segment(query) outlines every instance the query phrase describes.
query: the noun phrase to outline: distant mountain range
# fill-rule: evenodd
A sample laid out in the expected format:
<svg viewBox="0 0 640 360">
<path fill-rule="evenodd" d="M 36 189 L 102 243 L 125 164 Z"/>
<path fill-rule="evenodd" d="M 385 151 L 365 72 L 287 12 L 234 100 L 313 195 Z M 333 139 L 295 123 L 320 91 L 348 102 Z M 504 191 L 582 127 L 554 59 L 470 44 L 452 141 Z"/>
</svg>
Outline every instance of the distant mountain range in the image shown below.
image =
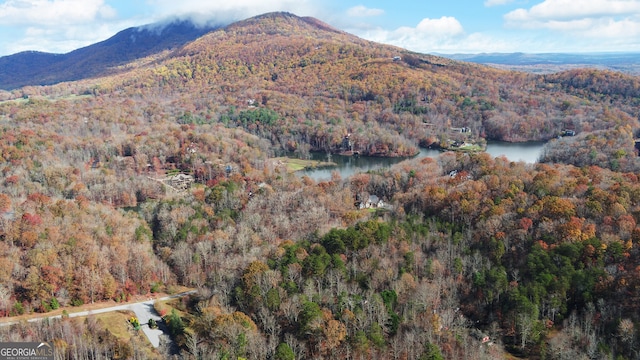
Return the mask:
<svg viewBox="0 0 640 360">
<path fill-rule="evenodd" d="M 115 74 L 124 70 L 138 60 L 146 58 L 150 61 L 158 60 L 168 50 L 176 50 L 210 32 L 223 26 L 199 26 L 186 19 L 172 22 L 159 23 L 125 29 L 107 40 L 64 54 L 58 54 L 30 51 L 0 57 L 0 89 L 9 90 L 31 85 L 48 85 L 64 82 Z M 484 64 L 504 69 L 544 74 L 583 67 L 614 70 L 634 75 L 640 75 L 640 53 L 596 53 L 574 54 L 552 53 L 537 54 L 519 53 L 484 53 L 480 54 L 433 54 L 460 61 Z M 309 22 L 315 21 L 316 26 L 321 23 L 323 29 L 335 32 L 341 32 L 312 18 L 304 18 Z"/>
<path fill-rule="evenodd" d="M 118 72 L 118 67 L 152 55 L 159 54 L 166 50 L 174 49 L 200 37 L 204 34 L 217 28 L 216 26 L 198 26 L 187 20 L 181 20 L 167 23 L 161 23 L 129 28 L 104 41 L 63 54 L 57 54 L 31 51 L 27 51 L 8 56 L 0 57 L 0 89 L 9 90 L 30 85 L 49 85 L 67 81 L 71 81 L 111 74 Z"/>
<path fill-rule="evenodd" d="M 505 69 L 523 71 L 538 73 L 549 73 L 582 67 L 606 69 L 623 72 L 636 75 L 640 74 L 640 53 L 583 53 L 579 54 L 561 53 L 540 53 L 536 54 L 519 52 L 517 53 L 492 53 L 470 54 L 438 54 L 441 56 L 457 60 L 489 65 Z"/>
</svg>

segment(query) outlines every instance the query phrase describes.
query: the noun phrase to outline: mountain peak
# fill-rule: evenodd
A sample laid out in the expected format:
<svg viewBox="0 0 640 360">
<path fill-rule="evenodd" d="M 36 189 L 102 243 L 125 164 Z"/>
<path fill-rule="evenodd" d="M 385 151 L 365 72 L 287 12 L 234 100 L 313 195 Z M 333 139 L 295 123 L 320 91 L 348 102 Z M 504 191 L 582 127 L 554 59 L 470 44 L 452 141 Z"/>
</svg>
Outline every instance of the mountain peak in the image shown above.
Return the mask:
<svg viewBox="0 0 640 360">
<path fill-rule="evenodd" d="M 169 50 L 183 49 L 188 52 L 193 51 L 199 47 L 185 47 L 188 43 L 195 42 L 206 47 L 207 41 L 205 34 L 218 29 L 231 35 L 303 36 L 311 38 L 326 39 L 339 35 L 357 38 L 312 17 L 301 17 L 288 12 L 271 12 L 233 23 L 224 27 L 220 25 L 212 25 L 212 20 L 198 21 L 177 18 L 138 27 L 134 27 L 123 30 L 106 40 L 65 54 L 55 54 L 28 52 L 8 56 L 0 57 L 0 88 L 8 90 L 31 85 L 49 85 L 58 83 L 108 75 L 121 71 L 123 65 Z"/>
<path fill-rule="evenodd" d="M 225 29 L 228 31 L 234 31 L 248 34 L 253 33 L 279 34 L 307 32 L 327 31 L 339 34 L 345 34 L 345 33 L 313 17 L 301 17 L 288 12 L 272 12 L 257 16 L 231 24 Z"/>
</svg>

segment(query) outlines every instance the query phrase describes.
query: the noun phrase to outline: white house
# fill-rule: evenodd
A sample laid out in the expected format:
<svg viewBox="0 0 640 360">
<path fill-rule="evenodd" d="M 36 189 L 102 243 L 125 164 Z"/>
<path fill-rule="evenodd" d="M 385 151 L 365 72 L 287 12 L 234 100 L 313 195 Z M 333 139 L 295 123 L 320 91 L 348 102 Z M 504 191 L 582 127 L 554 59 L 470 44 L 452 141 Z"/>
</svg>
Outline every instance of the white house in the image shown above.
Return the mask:
<svg viewBox="0 0 640 360">
<path fill-rule="evenodd" d="M 371 208 L 379 208 L 384 207 L 384 203 L 378 196 L 374 195 L 370 195 L 367 201 L 363 202 L 360 203 L 360 209 Z"/>
</svg>

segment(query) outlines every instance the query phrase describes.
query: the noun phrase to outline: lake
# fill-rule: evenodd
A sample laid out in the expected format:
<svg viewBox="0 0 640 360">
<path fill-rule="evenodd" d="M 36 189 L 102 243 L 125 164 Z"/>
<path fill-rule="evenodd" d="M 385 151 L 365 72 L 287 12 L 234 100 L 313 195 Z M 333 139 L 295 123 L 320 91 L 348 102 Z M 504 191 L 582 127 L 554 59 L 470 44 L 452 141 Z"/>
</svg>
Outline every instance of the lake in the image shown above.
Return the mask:
<svg viewBox="0 0 640 360">
<path fill-rule="evenodd" d="M 541 142 L 511 143 L 505 142 L 488 142 L 486 152 L 490 154 L 493 158 L 505 155 L 510 161 L 520 161 L 528 163 L 534 163 L 538 162 L 540 156 L 545 143 Z"/>
<path fill-rule="evenodd" d="M 334 167 L 321 168 L 305 170 L 297 172 L 300 176 L 308 176 L 316 181 L 329 180 L 333 171 L 338 171 L 343 179 L 360 172 L 365 172 L 382 168 L 386 168 L 405 160 L 408 158 L 359 157 L 335 155 L 330 155 L 330 159 L 326 153 L 311 153 L 311 159 L 319 161 L 332 161 L 338 165 Z M 488 142 L 486 152 L 493 157 L 503 156 L 512 161 L 522 161 L 528 163 L 533 163 L 537 162 L 545 143 L 541 142 L 513 143 L 501 142 Z M 436 158 L 442 153 L 438 150 L 420 148 L 420 153 L 413 158 L 431 157 Z"/>
</svg>

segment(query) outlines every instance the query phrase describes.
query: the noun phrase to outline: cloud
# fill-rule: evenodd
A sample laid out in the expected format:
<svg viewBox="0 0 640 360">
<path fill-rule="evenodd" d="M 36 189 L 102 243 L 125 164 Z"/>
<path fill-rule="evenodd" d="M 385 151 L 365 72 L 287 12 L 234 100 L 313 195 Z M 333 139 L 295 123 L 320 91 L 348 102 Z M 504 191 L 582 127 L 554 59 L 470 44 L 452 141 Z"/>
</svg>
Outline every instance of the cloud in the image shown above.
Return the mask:
<svg viewBox="0 0 640 360">
<path fill-rule="evenodd" d="M 515 26 L 533 24 L 544 24 L 550 21 L 568 21 L 577 19 L 625 16 L 636 16 L 640 14 L 640 1 L 634 0 L 593 0 L 581 2 L 577 2 L 573 0 L 547 0 L 528 9 L 521 8 L 507 13 L 504 17 L 507 23 Z"/>
<path fill-rule="evenodd" d="M 117 11 L 103 0 L 6 0 L 0 4 L 0 29 L 3 33 L 0 43 L 0 55 L 10 54 L 22 51 L 31 50 L 59 53 L 67 52 L 105 39 L 113 35 L 118 31 L 133 25 L 133 21 L 118 19 Z"/>
<path fill-rule="evenodd" d="M 353 17 L 369 17 L 378 16 L 384 14 L 384 10 L 375 8 L 368 8 L 362 5 L 358 5 L 347 10 L 347 15 Z"/>
<path fill-rule="evenodd" d="M 189 0 L 149 0 L 147 1 L 154 10 L 154 21 L 162 20 L 169 17 L 188 18 L 201 23 L 227 23 L 247 18 L 268 12 L 281 11 L 286 11 L 294 13 L 301 16 L 314 15 L 318 13 L 318 8 L 313 4 L 311 0 L 271 0 L 273 1 L 251 0 L 213 1 Z"/>
<path fill-rule="evenodd" d="M 38 24 L 41 26 L 57 26 L 91 22 L 97 19 L 107 19 L 116 17 L 116 11 L 102 0 L 58 0 L 54 1 L 46 0 L 8 0 L 0 5 L 0 24 L 4 26 Z"/>
<path fill-rule="evenodd" d="M 433 19 L 425 18 L 417 25 L 416 29 L 418 32 L 435 34 L 440 35 L 449 36 L 453 36 L 461 34 L 464 32 L 463 28 L 459 21 L 453 17 L 448 17 L 444 16 L 438 19 Z"/>
<path fill-rule="evenodd" d="M 442 18 L 436 19 L 425 18 L 415 27 L 401 27 L 390 31 L 377 28 L 375 29 L 363 30 L 368 32 L 372 35 L 375 34 L 379 37 L 383 37 L 389 39 L 403 39 L 450 38 L 458 36 L 464 33 L 464 29 L 458 20 L 452 17 L 443 16 Z M 362 33 L 363 29 L 355 29 L 354 33 Z"/>
<path fill-rule="evenodd" d="M 528 9 L 521 8 L 507 13 L 504 17 L 506 26 L 511 28 L 532 29 L 545 29 L 553 32 L 566 34 L 574 37 L 575 40 L 594 39 L 610 39 L 619 44 L 623 43 L 638 47 L 636 40 L 640 34 L 640 0 L 592 0 L 578 3 L 570 0 L 547 0 Z"/>
<path fill-rule="evenodd" d="M 491 33 L 467 32 L 456 18 L 444 17 L 437 19 L 424 19 L 414 27 L 402 27 L 392 30 L 371 27 L 345 28 L 345 30 L 368 40 L 393 45 L 416 52 L 448 54 L 457 53 L 484 53 L 499 52 L 506 53 L 519 51 L 527 53 L 546 52 L 614 51 L 623 48 L 634 50 L 640 49 L 634 39 L 640 37 L 640 27 L 631 28 L 629 24 L 608 23 L 609 29 L 600 33 L 601 37 L 625 27 L 636 36 L 629 36 L 625 39 L 610 39 L 605 42 L 611 46 L 603 49 L 601 42 L 586 38 L 577 38 L 571 34 L 559 33 L 549 37 L 547 32 L 512 31 L 505 33 L 501 32 Z M 557 22 L 548 26 L 554 26 L 559 30 L 573 27 L 585 30 L 592 26 L 598 25 L 594 21 L 576 20 L 572 22 Z"/>
<path fill-rule="evenodd" d="M 590 27 L 586 27 L 582 33 L 586 36 L 592 38 L 600 38 L 609 39 L 606 41 L 611 41 L 611 39 L 622 42 L 629 42 L 626 40 L 632 40 L 636 48 L 638 47 L 636 39 L 640 38 L 640 21 L 637 20 L 627 19 L 616 21 L 609 19 L 602 20 L 593 22 Z"/>
<path fill-rule="evenodd" d="M 412 51 L 423 53 L 467 53 L 490 52 L 502 52 L 511 51 L 512 47 L 506 41 L 494 39 L 481 33 L 464 34 L 456 36 L 440 36 L 418 31 L 414 28 L 400 28 L 393 31 L 389 31 L 378 28 L 378 29 L 358 33 L 357 35 L 363 38 L 373 41 L 397 46 Z"/>
<path fill-rule="evenodd" d="M 414 27 L 401 27 L 394 30 L 386 30 L 381 28 L 369 29 L 362 28 L 347 30 L 363 38 L 378 42 L 398 46 L 413 51 L 424 53 L 445 53 L 468 52 L 506 51 L 512 47 L 508 42 L 498 40 L 486 35 L 477 33 L 466 34 L 462 25 L 456 18 L 446 16 L 436 19 L 426 18 Z"/>
<path fill-rule="evenodd" d="M 485 0 L 484 5 L 487 7 L 497 6 L 504 5 L 508 4 L 513 2 L 515 0 Z"/>
<path fill-rule="evenodd" d="M 112 36 L 119 31 L 133 25 L 127 22 L 106 23 L 84 24 L 57 28 L 51 27 L 40 27 L 34 26 L 21 29 L 21 33 L 16 33 L 11 42 L 0 41 L 0 56 L 31 50 L 55 53 L 65 53 L 106 39 Z"/>
<path fill-rule="evenodd" d="M 213 1 L 191 0 L 139 0 L 135 6 L 147 9 L 146 13 L 124 19 L 120 17 L 115 7 L 127 0 L 0 0 L 0 31 L 3 35 L 0 39 L 0 56 L 28 50 L 63 53 L 107 39 L 127 27 L 138 26 L 179 18 L 184 19 L 188 18 L 199 24 L 223 24 L 272 11 L 288 11 L 303 16 L 318 16 L 323 12 L 309 0 L 274 0 L 270 1 L 254 0 Z"/>
</svg>

